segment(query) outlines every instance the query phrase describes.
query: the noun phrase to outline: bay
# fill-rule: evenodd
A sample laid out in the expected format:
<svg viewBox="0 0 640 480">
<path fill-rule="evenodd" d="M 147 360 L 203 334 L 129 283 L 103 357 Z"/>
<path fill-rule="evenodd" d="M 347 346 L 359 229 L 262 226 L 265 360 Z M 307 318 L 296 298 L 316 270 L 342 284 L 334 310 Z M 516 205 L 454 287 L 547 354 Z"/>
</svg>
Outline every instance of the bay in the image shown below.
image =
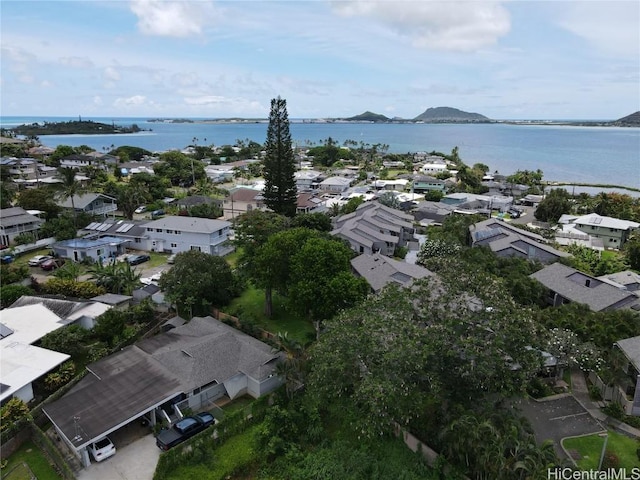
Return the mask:
<svg viewBox="0 0 640 480">
<path fill-rule="evenodd" d="M 582 127 L 551 125 L 517 125 L 500 123 L 484 124 L 378 124 L 356 123 L 305 123 L 292 118 L 290 128 L 293 141 L 298 146 L 320 144 L 329 137 L 341 145 L 347 139 L 364 145 L 386 144 L 390 153 L 402 153 L 433 150 L 448 153 L 457 145 L 461 159 L 470 166 L 476 163 L 486 164 L 492 172 L 507 174 L 520 170 L 543 170 L 544 180 L 550 181 L 618 185 L 640 189 L 640 129 L 616 127 Z M 60 144 L 74 146 L 87 145 L 98 151 L 106 151 L 122 145 L 136 146 L 156 152 L 183 148 L 195 142 L 200 145 L 234 145 L 239 139 L 265 143 L 267 126 L 266 122 L 243 122 L 203 123 L 196 119 L 193 123 L 149 122 L 147 118 L 106 118 L 94 117 L 85 119 L 120 125 L 136 124 L 145 131 L 136 134 L 116 135 L 50 135 L 39 138 L 43 144 L 54 148 Z M 69 117 L 0 117 L 0 125 L 6 128 L 26 123 L 76 120 Z"/>
</svg>

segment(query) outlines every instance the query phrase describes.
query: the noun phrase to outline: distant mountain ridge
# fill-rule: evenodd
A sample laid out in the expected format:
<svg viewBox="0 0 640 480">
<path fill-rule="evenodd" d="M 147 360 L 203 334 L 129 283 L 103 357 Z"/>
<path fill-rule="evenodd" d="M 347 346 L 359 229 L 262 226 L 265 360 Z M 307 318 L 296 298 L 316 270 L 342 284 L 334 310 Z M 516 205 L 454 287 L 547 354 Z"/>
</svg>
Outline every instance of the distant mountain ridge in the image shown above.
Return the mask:
<svg viewBox="0 0 640 480">
<path fill-rule="evenodd" d="M 613 122 L 611 122 L 615 125 L 626 126 L 640 126 L 640 111 L 636 111 L 636 112 L 621 118 Z"/>
<path fill-rule="evenodd" d="M 339 119 L 344 121 L 363 122 L 415 122 L 438 123 L 454 123 L 458 122 L 462 123 L 471 122 L 491 122 L 492 120 L 485 116 L 478 113 L 473 113 L 467 112 L 451 107 L 436 107 L 434 108 L 429 108 L 423 113 L 412 119 L 406 119 L 397 117 L 391 118 L 384 115 L 368 111 L 361 114 L 346 118 Z"/>
<path fill-rule="evenodd" d="M 488 117 L 480 114 L 467 112 L 451 107 L 437 107 L 433 108 L 429 108 L 424 112 L 413 119 L 414 121 L 437 122 L 442 122 L 449 121 L 454 122 L 461 121 L 466 122 L 491 121 Z"/>
</svg>

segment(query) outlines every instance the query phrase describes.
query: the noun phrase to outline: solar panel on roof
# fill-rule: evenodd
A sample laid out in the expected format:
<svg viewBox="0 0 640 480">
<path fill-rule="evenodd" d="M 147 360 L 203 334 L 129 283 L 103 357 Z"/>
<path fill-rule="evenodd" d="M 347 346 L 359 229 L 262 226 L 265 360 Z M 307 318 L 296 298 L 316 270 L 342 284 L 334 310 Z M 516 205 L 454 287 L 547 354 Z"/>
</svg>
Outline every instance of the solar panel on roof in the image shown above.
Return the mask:
<svg viewBox="0 0 640 480">
<path fill-rule="evenodd" d="M 85 228 L 85 229 L 89 230 L 93 230 L 100 224 L 97 222 L 92 222 L 86 227 Z"/>
<path fill-rule="evenodd" d="M 112 225 L 107 223 L 103 223 L 99 228 L 99 231 L 105 231 L 109 229 Z"/>
<path fill-rule="evenodd" d="M 126 224 L 121 227 L 122 228 L 122 232 L 125 233 L 129 231 L 130 229 L 134 227 L 134 224 Z"/>
<path fill-rule="evenodd" d="M 602 218 L 596 217 L 591 217 L 588 223 L 596 224 L 600 224 L 602 222 Z"/>
</svg>

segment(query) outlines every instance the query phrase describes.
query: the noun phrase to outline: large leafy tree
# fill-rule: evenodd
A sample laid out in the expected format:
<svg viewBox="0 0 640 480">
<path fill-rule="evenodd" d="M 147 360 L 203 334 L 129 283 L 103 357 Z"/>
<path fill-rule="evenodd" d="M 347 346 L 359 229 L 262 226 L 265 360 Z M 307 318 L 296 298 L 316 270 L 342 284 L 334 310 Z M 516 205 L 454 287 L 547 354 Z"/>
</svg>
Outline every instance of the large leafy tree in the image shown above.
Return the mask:
<svg viewBox="0 0 640 480">
<path fill-rule="evenodd" d="M 178 311 L 195 315 L 201 314 L 205 315 L 209 313 L 212 306 L 220 307 L 227 304 L 231 299 L 234 293 L 234 278 L 230 266 L 223 258 L 193 250 L 179 254 L 176 258 L 174 266 L 162 275 L 159 284 L 162 289 L 166 291 L 167 299 L 178 306 Z"/>
<path fill-rule="evenodd" d="M 205 176 L 204 166 L 202 162 L 189 157 L 178 151 L 172 151 L 161 154 L 159 162 L 154 165 L 154 172 L 159 176 L 169 179 L 172 185 L 193 185 L 195 181 Z"/>
<path fill-rule="evenodd" d="M 552 189 L 546 197 L 539 204 L 534 213 L 535 219 L 545 222 L 552 223 L 556 223 L 563 214 L 571 213 L 571 203 L 569 197 L 569 193 L 564 189 Z"/>
<path fill-rule="evenodd" d="M 277 97 L 271 100 L 271 108 L 265 146 L 265 157 L 263 161 L 265 185 L 264 193 L 265 203 L 274 212 L 290 217 L 294 216 L 296 212 L 297 190 L 294 176 L 295 168 L 295 163 L 286 104 L 286 100 Z"/>
<path fill-rule="evenodd" d="M 17 204 L 26 210 L 39 210 L 45 212 L 46 219 L 51 219 L 57 217 L 60 211 L 60 207 L 55 202 L 55 190 L 48 188 L 34 188 L 23 190 L 18 197 Z"/>
</svg>

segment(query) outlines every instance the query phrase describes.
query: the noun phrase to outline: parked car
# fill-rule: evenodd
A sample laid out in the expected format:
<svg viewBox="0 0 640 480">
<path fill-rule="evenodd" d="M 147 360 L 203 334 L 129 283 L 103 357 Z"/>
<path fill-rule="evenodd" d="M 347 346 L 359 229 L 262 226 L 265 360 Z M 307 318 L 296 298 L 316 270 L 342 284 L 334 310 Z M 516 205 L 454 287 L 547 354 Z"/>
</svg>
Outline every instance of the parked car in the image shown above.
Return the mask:
<svg viewBox="0 0 640 480">
<path fill-rule="evenodd" d="M 183 442 L 215 423 L 213 415 L 207 412 L 203 412 L 192 416 L 186 417 L 179 421 L 170 428 L 162 430 L 156 438 L 156 445 L 162 450 L 169 450 L 170 448 Z"/>
<path fill-rule="evenodd" d="M 46 271 L 53 270 L 62 266 L 65 264 L 65 260 L 60 258 L 52 258 L 48 260 L 47 260 L 41 264 L 40 265 L 41 268 Z"/>
<path fill-rule="evenodd" d="M 162 216 L 165 215 L 165 211 L 162 209 L 157 209 L 159 210 L 154 210 L 151 214 L 152 219 L 154 219 Z"/>
<path fill-rule="evenodd" d="M 0 263 L 4 264 L 8 264 L 13 262 L 15 258 L 13 254 L 5 254 L 7 255 L 2 255 L 0 258 Z"/>
<path fill-rule="evenodd" d="M 28 261 L 28 265 L 31 266 L 38 266 L 42 264 L 44 262 L 54 257 L 47 255 L 38 255 L 33 257 Z"/>
<path fill-rule="evenodd" d="M 103 438 L 91 444 L 87 447 L 94 459 L 98 462 L 102 461 L 116 454 L 116 449 L 114 445 L 111 440 L 107 437 L 103 437 Z"/>
<path fill-rule="evenodd" d="M 137 255 L 131 255 L 127 257 L 127 262 L 131 265 L 137 265 L 145 262 L 150 260 L 150 256 L 145 254 L 141 254 Z"/>
<path fill-rule="evenodd" d="M 134 212 L 137 214 L 139 214 L 144 213 L 147 209 L 147 207 L 145 206 L 138 206 L 140 207 L 136 208 Z"/>
</svg>

